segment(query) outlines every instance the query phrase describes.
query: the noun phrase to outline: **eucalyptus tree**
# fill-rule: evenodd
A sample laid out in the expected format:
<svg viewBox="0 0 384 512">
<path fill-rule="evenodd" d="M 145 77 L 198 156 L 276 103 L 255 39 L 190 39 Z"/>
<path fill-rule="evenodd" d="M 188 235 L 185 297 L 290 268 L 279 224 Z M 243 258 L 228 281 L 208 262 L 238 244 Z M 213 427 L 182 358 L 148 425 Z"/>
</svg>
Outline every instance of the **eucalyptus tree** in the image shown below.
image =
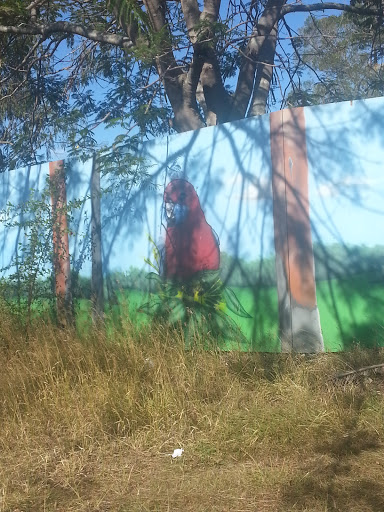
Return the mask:
<svg viewBox="0 0 384 512">
<path fill-rule="evenodd" d="M 260 114 L 285 104 L 287 91 L 298 86 L 294 79 L 299 67 L 295 57 L 296 24 L 297 13 L 324 13 L 336 10 L 362 20 L 373 19 L 378 27 L 382 26 L 383 9 L 380 0 L 348 4 L 333 2 L 314 3 L 283 0 L 174 0 L 3 0 L 0 6 L 0 166 L 8 168 L 37 160 L 39 148 L 53 149 L 64 142 L 74 150 L 90 150 L 98 145 L 94 133 L 97 126 L 119 126 L 121 134 L 117 142 L 124 142 L 126 136 L 138 131 L 155 135 L 168 130 L 184 131 Z"/>
<path fill-rule="evenodd" d="M 357 19 L 346 13 L 340 16 L 331 16 L 321 19 L 308 18 L 293 43 L 296 51 L 297 72 L 293 87 L 286 102 L 290 105 L 310 105 L 328 102 L 360 99 L 384 95 L 384 38 L 382 34 L 382 25 L 370 17 Z"/>
</svg>

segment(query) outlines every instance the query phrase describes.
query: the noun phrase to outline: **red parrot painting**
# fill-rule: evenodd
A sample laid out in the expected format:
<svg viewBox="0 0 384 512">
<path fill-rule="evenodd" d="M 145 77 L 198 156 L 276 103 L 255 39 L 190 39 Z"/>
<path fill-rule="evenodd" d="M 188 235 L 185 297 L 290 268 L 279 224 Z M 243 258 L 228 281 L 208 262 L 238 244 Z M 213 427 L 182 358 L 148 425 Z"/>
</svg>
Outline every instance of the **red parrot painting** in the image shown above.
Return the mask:
<svg viewBox="0 0 384 512">
<path fill-rule="evenodd" d="M 165 239 L 164 245 L 159 249 L 150 237 L 149 239 L 154 245 L 153 253 L 154 263 L 146 258 L 146 262 L 157 272 L 152 271 L 146 276 L 155 286 L 156 291 L 149 294 L 149 300 L 139 307 L 138 311 L 153 316 L 157 321 L 161 320 L 171 325 L 182 327 L 187 340 L 192 340 L 205 333 L 218 339 L 228 339 L 232 337 L 238 341 L 242 339 L 240 328 L 231 316 L 251 318 L 245 310 L 232 290 L 227 287 L 219 275 L 220 259 L 219 241 L 217 235 L 207 222 L 196 191 L 192 184 L 183 179 L 174 179 L 165 187 L 163 209 L 166 220 Z"/>
<path fill-rule="evenodd" d="M 175 179 L 170 182 L 165 189 L 164 196 L 165 213 L 167 222 L 164 258 L 164 277 L 180 280 L 185 280 L 202 271 L 213 270 L 218 270 L 220 263 L 220 255 L 218 238 L 206 220 L 197 194 L 192 184 L 183 179 Z"/>
</svg>

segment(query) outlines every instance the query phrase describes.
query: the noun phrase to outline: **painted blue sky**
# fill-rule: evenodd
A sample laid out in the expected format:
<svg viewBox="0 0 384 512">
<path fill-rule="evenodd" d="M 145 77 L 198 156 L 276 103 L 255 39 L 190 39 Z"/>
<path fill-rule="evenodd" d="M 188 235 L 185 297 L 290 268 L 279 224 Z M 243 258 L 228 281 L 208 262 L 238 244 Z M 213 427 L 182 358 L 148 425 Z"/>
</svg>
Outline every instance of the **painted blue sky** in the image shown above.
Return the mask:
<svg viewBox="0 0 384 512">
<path fill-rule="evenodd" d="M 384 230 L 384 119 L 382 115 L 384 104 L 383 97 L 362 101 L 338 103 L 305 109 L 307 144 L 309 167 L 309 190 L 314 241 L 321 239 L 324 244 L 341 243 L 373 246 L 377 244 L 384 244 L 383 236 Z"/>
<path fill-rule="evenodd" d="M 162 196 L 165 185 L 173 178 L 185 178 L 193 184 L 199 196 L 207 221 L 219 236 L 221 250 L 250 261 L 274 255 L 269 127 L 269 116 L 265 115 L 143 143 L 142 153 L 158 187 L 142 193 L 134 189 L 126 194 L 123 189 L 103 199 L 103 231 L 104 257 L 109 270 L 127 271 L 130 266 L 148 268 L 143 260 L 152 254 L 148 234 L 160 245 L 164 234 L 162 211 Z M 338 243 L 374 245 L 383 243 L 384 223 L 384 175 L 383 171 L 384 149 L 384 122 L 380 113 L 384 111 L 384 98 L 363 101 L 338 103 L 305 109 L 307 144 L 309 167 L 309 190 L 313 242 L 321 239 L 324 244 Z M 48 172 L 48 164 L 0 174 L 0 209 L 4 209 L 8 201 L 15 204 L 28 194 L 29 188 L 42 189 Z M 72 165 L 68 175 L 67 195 L 69 200 L 86 196 L 89 192 L 91 161 Z M 71 253 L 75 261 L 82 261 L 82 249 L 89 234 L 90 204 L 86 201 L 81 211 L 75 214 L 73 230 L 76 235 L 71 241 Z M 0 268 L 8 265 L 21 234 L 9 231 L 0 225 Z M 82 273 L 90 274 L 90 262 L 86 257 L 82 263 Z"/>
</svg>

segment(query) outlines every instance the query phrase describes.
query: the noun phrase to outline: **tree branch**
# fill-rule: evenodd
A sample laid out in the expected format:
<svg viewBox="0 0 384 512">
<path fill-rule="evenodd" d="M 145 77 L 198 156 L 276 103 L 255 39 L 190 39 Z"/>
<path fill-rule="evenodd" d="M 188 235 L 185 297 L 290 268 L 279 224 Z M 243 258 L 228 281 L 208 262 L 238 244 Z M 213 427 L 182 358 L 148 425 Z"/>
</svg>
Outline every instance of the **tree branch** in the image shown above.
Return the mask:
<svg viewBox="0 0 384 512">
<path fill-rule="evenodd" d="M 340 373 L 334 375 L 334 379 L 338 379 L 343 378 L 362 373 L 364 374 L 369 372 L 371 370 L 376 373 L 378 372 L 382 373 L 384 369 L 384 364 L 375 364 L 377 365 L 373 365 L 364 367 L 358 369 Z"/>
<path fill-rule="evenodd" d="M 208 20 L 212 22 L 217 21 L 218 18 L 221 1 L 222 0 L 204 0 L 204 7 L 203 12 L 201 18 L 204 20 Z"/>
<path fill-rule="evenodd" d="M 283 6 L 281 10 L 281 16 L 291 13 L 298 12 L 308 12 L 328 10 L 340 10 L 355 14 L 375 16 L 384 16 L 384 8 L 360 7 L 353 6 L 346 4 L 337 3 L 331 2 L 325 2 L 321 3 L 307 5 L 297 4 L 292 4 Z"/>
<path fill-rule="evenodd" d="M 31 10 L 41 6 L 42 4 L 46 3 L 47 0 L 36 0 L 32 2 L 26 7 L 26 10 Z"/>
<path fill-rule="evenodd" d="M 201 14 L 197 0 L 181 0 L 182 8 L 188 31 L 189 37 L 193 45 L 194 54 L 187 79 L 190 83 L 190 90 L 196 99 L 198 83 L 200 78 L 200 86 L 198 96 L 199 100 L 210 124 L 214 124 L 226 121 L 230 102 L 230 98 L 225 89 L 222 79 L 220 68 L 215 50 L 209 23 L 213 23 L 217 21 L 221 0 L 205 0 L 203 12 Z M 197 33 L 197 28 L 200 21 L 207 21 L 208 25 L 203 28 L 204 33 Z"/>
<path fill-rule="evenodd" d="M 259 60 L 265 62 L 259 62 L 257 66 L 257 70 L 254 84 L 250 110 L 248 115 L 250 116 L 261 115 L 265 113 L 267 101 L 273 74 L 273 67 L 276 50 L 277 36 L 277 28 L 278 22 L 276 22 L 271 31 L 268 37 L 260 50 L 259 56 Z"/>
<path fill-rule="evenodd" d="M 274 54 L 271 58 L 271 47 L 275 48 L 276 43 L 275 41 L 276 37 L 275 28 L 281 16 L 281 10 L 286 0 L 268 0 L 266 7 L 262 15 L 258 20 L 246 47 L 240 68 L 236 90 L 233 99 L 232 104 L 231 121 L 245 117 L 254 87 L 255 74 L 258 68 L 258 61 L 263 61 L 264 59 L 259 57 L 262 53 L 266 53 L 266 62 L 273 64 Z M 272 66 L 265 76 L 270 82 L 272 69 Z M 263 70 L 260 70 L 259 77 L 260 81 L 263 75 Z M 259 64 L 264 67 L 264 72 L 266 71 L 265 64 Z M 270 78 L 266 76 L 270 74 Z M 268 85 L 265 82 L 264 86 Z"/>
<path fill-rule="evenodd" d="M 136 44 L 138 33 L 138 24 L 137 19 L 126 9 L 129 5 L 127 2 L 114 0 L 107 0 L 107 4 L 108 8 L 112 11 L 115 16 L 118 23 L 125 33 L 129 38 L 133 44 Z"/>
<path fill-rule="evenodd" d="M 130 49 L 133 45 L 132 41 L 127 37 L 116 34 L 110 34 L 103 32 L 99 32 L 95 30 L 87 28 L 83 26 L 63 21 L 59 21 L 48 25 L 36 25 L 6 26 L 0 25 L 0 33 L 19 35 L 41 35 L 46 38 L 55 33 L 65 33 L 78 35 L 97 42 L 110 44 L 116 46 L 126 49 Z"/>
<path fill-rule="evenodd" d="M 144 4 L 148 14 L 152 28 L 157 33 L 163 33 L 162 41 L 159 47 L 160 51 L 156 58 L 156 62 L 159 75 L 163 81 L 165 90 L 175 115 L 171 125 L 179 132 L 201 128 L 204 124 L 199 114 L 196 101 L 196 90 L 198 78 L 196 80 L 196 75 L 199 76 L 202 63 L 197 59 L 192 61 L 189 73 L 185 73 L 181 67 L 177 65 L 172 46 L 170 42 L 171 38 L 166 17 L 166 7 L 165 0 L 144 0 Z"/>
<path fill-rule="evenodd" d="M 196 41 L 196 37 L 195 26 L 199 23 L 200 19 L 200 14 L 199 6 L 197 0 L 181 0 L 181 4 L 183 13 L 187 28 L 189 37 L 193 45 Z"/>
</svg>

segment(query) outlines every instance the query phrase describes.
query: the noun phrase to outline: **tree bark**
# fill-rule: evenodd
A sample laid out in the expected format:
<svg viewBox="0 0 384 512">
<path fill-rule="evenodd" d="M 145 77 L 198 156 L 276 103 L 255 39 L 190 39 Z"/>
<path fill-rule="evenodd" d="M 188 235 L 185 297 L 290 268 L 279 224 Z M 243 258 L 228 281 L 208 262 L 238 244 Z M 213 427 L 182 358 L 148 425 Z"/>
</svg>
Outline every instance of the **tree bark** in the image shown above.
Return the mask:
<svg viewBox="0 0 384 512">
<path fill-rule="evenodd" d="M 272 68 L 268 68 L 268 64 L 273 62 L 277 31 L 277 24 L 281 15 L 281 9 L 286 0 L 268 0 L 265 10 L 254 28 L 251 36 L 244 52 L 240 69 L 236 90 L 233 99 L 230 120 L 240 119 L 245 117 L 254 88 L 259 87 L 263 87 L 269 91 L 269 87 L 272 74 Z M 258 92 L 255 88 L 254 100 L 255 104 L 254 109 L 261 113 L 260 109 L 257 105 L 259 101 Z M 263 54 L 267 60 L 267 66 L 261 62 Z M 254 84 L 256 71 L 258 72 L 258 81 Z M 265 97 L 265 91 L 263 91 L 261 97 Z"/>
<path fill-rule="evenodd" d="M 253 94 L 251 102 L 251 106 L 247 116 L 253 116 L 265 114 L 273 73 L 273 68 L 277 39 L 277 28 L 278 22 L 276 22 L 264 44 L 260 52 L 259 58 L 261 62 L 258 64 L 255 81 L 253 88 Z"/>
</svg>

